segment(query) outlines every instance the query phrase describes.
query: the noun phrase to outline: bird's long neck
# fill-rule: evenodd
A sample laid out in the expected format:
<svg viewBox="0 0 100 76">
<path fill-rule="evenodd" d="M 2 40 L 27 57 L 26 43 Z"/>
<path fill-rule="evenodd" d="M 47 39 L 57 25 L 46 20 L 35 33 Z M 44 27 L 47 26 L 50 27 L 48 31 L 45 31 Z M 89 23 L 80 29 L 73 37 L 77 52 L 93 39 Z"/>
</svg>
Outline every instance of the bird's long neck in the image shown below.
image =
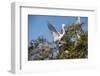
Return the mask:
<svg viewBox="0 0 100 76">
<path fill-rule="evenodd" d="M 63 30 L 62 34 L 64 35 L 65 34 L 65 30 L 63 26 L 62 28 L 62 32 Z"/>
<path fill-rule="evenodd" d="M 77 17 L 76 19 L 78 24 L 79 23 L 80 25 L 81 20 L 80 22 L 80 17 Z"/>
</svg>

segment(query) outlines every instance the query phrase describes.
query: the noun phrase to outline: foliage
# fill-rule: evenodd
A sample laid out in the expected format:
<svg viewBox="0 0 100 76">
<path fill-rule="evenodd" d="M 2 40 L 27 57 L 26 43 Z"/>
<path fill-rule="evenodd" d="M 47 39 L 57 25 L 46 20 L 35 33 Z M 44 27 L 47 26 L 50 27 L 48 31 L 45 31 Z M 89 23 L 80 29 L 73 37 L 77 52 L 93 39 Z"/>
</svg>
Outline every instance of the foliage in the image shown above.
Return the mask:
<svg viewBox="0 0 100 76">
<path fill-rule="evenodd" d="M 84 23 L 80 23 L 82 24 L 66 24 L 65 28 L 65 32 L 66 32 L 62 39 L 60 40 L 64 40 L 62 41 L 67 42 L 61 46 L 57 46 L 58 44 L 53 42 L 49 42 L 47 39 L 42 36 L 39 36 L 36 40 L 32 40 L 29 45 L 28 50 L 28 60 L 44 60 L 48 59 L 46 60 L 50 59 L 48 60 L 53 59 L 72 59 L 87 58 L 88 56 L 88 32 L 83 30 L 82 27 L 83 25 L 84 27 Z M 77 35 L 81 36 L 80 37 L 79 39 Z"/>
<path fill-rule="evenodd" d="M 85 32 L 82 28 L 82 26 L 85 24 L 81 23 L 83 24 L 73 24 L 69 26 L 67 26 L 65 27 L 66 33 L 64 37 L 63 38 L 66 43 L 66 44 L 59 48 L 60 50 L 61 48 L 60 52 L 61 50 L 61 53 L 58 58 L 61 59 L 72 59 L 83 58 L 87 58 L 88 56 L 88 34 L 86 30 Z M 78 33 L 80 37 L 78 40 L 77 35 Z M 68 50 L 68 53 L 66 53 L 66 50 Z M 72 41 L 71 39 L 76 39 Z"/>
</svg>

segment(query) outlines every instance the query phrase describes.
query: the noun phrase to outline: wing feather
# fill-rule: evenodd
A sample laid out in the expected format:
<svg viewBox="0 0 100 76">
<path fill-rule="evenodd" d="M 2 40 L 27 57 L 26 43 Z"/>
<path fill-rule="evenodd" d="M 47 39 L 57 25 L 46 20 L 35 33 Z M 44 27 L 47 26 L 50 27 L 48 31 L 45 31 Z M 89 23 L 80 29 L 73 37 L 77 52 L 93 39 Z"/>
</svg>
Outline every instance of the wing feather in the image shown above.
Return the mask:
<svg viewBox="0 0 100 76">
<path fill-rule="evenodd" d="M 59 36 L 59 34 L 55 28 L 52 23 L 48 22 L 48 27 L 51 32 L 54 33 Z"/>
</svg>

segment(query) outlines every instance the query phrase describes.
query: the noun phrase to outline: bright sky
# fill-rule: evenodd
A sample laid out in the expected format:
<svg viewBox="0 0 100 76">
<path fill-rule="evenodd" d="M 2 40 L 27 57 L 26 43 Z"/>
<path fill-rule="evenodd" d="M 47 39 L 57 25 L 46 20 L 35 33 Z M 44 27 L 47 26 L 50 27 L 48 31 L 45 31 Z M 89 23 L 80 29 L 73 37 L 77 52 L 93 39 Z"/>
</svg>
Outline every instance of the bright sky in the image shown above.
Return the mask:
<svg viewBox="0 0 100 76">
<path fill-rule="evenodd" d="M 75 22 L 75 18 L 77 17 L 71 16 L 50 16 L 36 15 L 29 15 L 28 18 L 28 35 L 29 43 L 31 39 L 32 40 L 37 39 L 38 36 L 44 36 L 47 40 L 51 42 L 52 40 L 53 42 L 53 38 L 49 29 L 48 28 L 48 21 L 51 21 L 54 26 L 57 30 L 58 31 L 60 32 L 61 30 L 62 24 L 70 24 Z M 83 29 L 87 31 L 88 29 L 88 18 L 86 17 L 81 17 L 81 22 L 84 22 L 86 26 L 83 27 Z"/>
</svg>

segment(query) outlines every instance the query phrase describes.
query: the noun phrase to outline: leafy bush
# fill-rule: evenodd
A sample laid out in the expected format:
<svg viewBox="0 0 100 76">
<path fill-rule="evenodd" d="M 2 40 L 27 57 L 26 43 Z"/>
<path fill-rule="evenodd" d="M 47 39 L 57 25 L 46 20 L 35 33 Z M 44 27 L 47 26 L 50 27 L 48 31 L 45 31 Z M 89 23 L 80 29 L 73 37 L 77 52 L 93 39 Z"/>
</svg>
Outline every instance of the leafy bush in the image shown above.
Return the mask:
<svg viewBox="0 0 100 76">
<path fill-rule="evenodd" d="M 66 43 L 59 47 L 60 46 L 56 46 L 59 44 L 53 42 L 49 42 L 47 39 L 42 36 L 40 36 L 35 40 L 31 40 L 31 41 L 28 48 L 28 60 L 44 60 L 48 59 L 46 60 L 50 59 L 48 60 L 53 59 L 72 59 L 87 58 L 88 56 L 88 32 L 83 30 L 82 27 L 84 24 L 85 23 L 80 23 L 82 24 L 74 24 L 68 25 L 66 24 L 65 28 L 65 32 L 66 32 L 62 39 L 65 43 L 66 41 Z M 80 37 L 79 39 L 77 35 L 81 36 Z"/>
</svg>

